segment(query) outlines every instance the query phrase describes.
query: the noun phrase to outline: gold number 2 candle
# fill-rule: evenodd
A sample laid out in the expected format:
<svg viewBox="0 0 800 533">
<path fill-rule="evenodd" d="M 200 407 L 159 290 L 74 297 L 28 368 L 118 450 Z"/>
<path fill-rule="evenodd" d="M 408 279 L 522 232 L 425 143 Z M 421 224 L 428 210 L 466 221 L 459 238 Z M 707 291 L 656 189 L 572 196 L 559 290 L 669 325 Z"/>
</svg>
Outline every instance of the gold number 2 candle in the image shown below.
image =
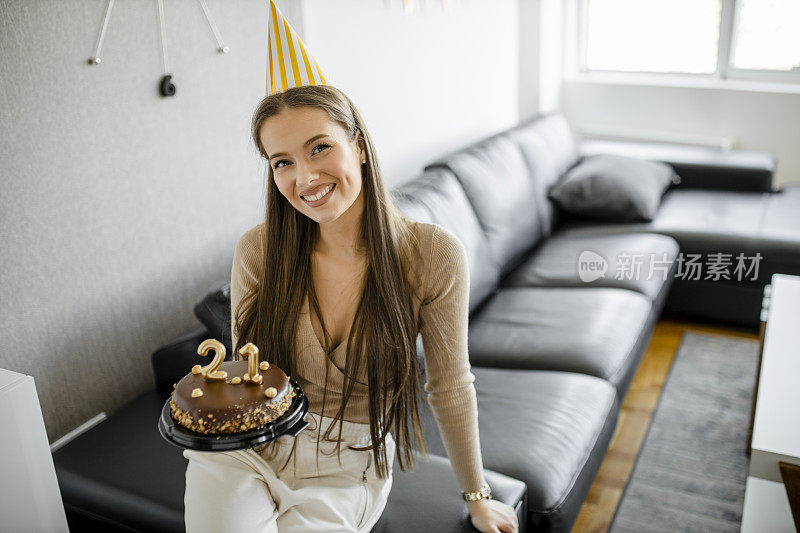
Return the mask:
<svg viewBox="0 0 800 533">
<path fill-rule="evenodd" d="M 227 376 L 227 371 L 217 370 L 226 357 L 226 350 L 223 344 L 215 339 L 207 339 L 198 346 L 197 351 L 199 355 L 206 356 L 212 349 L 215 353 L 214 357 L 210 364 L 200 369 L 200 372 L 204 377 L 206 381 L 217 381 L 226 380 Z"/>
</svg>

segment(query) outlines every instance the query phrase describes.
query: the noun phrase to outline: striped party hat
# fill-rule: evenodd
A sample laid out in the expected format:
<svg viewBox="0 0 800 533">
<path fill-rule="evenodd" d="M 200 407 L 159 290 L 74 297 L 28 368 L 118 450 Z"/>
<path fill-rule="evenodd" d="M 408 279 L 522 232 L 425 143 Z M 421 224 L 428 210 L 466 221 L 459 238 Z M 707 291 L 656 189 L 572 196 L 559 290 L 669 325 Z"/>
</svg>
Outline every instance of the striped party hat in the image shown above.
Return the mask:
<svg viewBox="0 0 800 533">
<path fill-rule="evenodd" d="M 316 60 L 307 50 L 306 46 L 275 4 L 273 0 L 269 0 L 268 58 L 267 73 L 267 96 L 284 91 L 291 87 L 295 87 L 307 85 L 333 85 L 331 79 L 323 73 Z"/>
</svg>

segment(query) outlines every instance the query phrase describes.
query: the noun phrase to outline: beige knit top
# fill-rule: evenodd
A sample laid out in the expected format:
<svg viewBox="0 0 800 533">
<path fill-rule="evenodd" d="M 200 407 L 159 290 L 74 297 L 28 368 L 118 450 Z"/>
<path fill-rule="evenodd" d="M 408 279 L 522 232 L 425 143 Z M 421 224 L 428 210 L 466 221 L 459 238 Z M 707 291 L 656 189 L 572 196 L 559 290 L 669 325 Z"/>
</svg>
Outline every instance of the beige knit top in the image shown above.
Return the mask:
<svg viewBox="0 0 800 533">
<path fill-rule="evenodd" d="M 461 490 L 476 491 L 485 483 L 479 440 L 477 402 L 467 347 L 469 300 L 469 279 L 468 260 L 464 246 L 453 233 L 439 225 L 409 220 L 419 244 L 416 249 L 420 256 L 414 264 L 422 266 L 419 276 L 411 276 L 420 282 L 413 295 L 417 321 L 422 337 L 427 380 L 424 388 Z M 306 296 L 299 319 L 297 346 L 298 361 L 294 378 L 308 396 L 311 411 L 320 414 L 327 362 L 333 363 L 328 368 L 328 389 L 325 404 L 326 416 L 333 416 L 340 404 L 343 390 L 346 340 L 327 357 L 314 332 L 310 319 L 308 300 Z M 236 244 L 231 275 L 231 310 L 235 310 L 244 294 L 260 281 L 264 262 L 262 239 L 264 223 L 245 232 Z M 369 424 L 368 385 L 357 378 L 354 389 L 345 409 L 344 420 Z M 232 325 L 232 345 L 236 346 L 237 338 Z"/>
</svg>

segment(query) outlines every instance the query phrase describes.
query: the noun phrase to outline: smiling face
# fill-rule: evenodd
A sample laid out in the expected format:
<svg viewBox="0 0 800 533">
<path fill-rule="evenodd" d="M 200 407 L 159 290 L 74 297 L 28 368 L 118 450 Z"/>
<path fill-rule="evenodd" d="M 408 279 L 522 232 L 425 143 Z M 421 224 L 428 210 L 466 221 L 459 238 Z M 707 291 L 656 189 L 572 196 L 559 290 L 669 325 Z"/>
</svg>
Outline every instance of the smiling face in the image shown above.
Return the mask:
<svg viewBox="0 0 800 533">
<path fill-rule="evenodd" d="M 361 165 L 366 156 L 360 132 L 354 142 L 349 139 L 345 130 L 337 123 L 331 120 L 324 110 L 314 107 L 287 108 L 264 121 L 259 131 L 259 138 L 267 154 L 277 188 L 293 207 L 318 223 L 322 224 L 337 220 L 344 212 L 360 215 L 363 210 Z"/>
</svg>

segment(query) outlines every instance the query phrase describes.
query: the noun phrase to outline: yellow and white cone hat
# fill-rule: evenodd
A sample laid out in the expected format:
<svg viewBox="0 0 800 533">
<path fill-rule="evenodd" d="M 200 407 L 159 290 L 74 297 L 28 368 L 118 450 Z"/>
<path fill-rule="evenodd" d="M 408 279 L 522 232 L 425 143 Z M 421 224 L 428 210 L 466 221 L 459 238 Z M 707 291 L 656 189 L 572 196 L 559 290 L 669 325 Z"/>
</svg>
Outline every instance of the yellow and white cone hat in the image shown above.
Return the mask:
<svg viewBox="0 0 800 533">
<path fill-rule="evenodd" d="M 322 70 L 313 56 L 307 50 L 306 46 L 272 0 L 269 0 L 267 87 L 267 96 L 287 90 L 288 88 L 309 85 L 332 85 L 332 81 Z"/>
</svg>

